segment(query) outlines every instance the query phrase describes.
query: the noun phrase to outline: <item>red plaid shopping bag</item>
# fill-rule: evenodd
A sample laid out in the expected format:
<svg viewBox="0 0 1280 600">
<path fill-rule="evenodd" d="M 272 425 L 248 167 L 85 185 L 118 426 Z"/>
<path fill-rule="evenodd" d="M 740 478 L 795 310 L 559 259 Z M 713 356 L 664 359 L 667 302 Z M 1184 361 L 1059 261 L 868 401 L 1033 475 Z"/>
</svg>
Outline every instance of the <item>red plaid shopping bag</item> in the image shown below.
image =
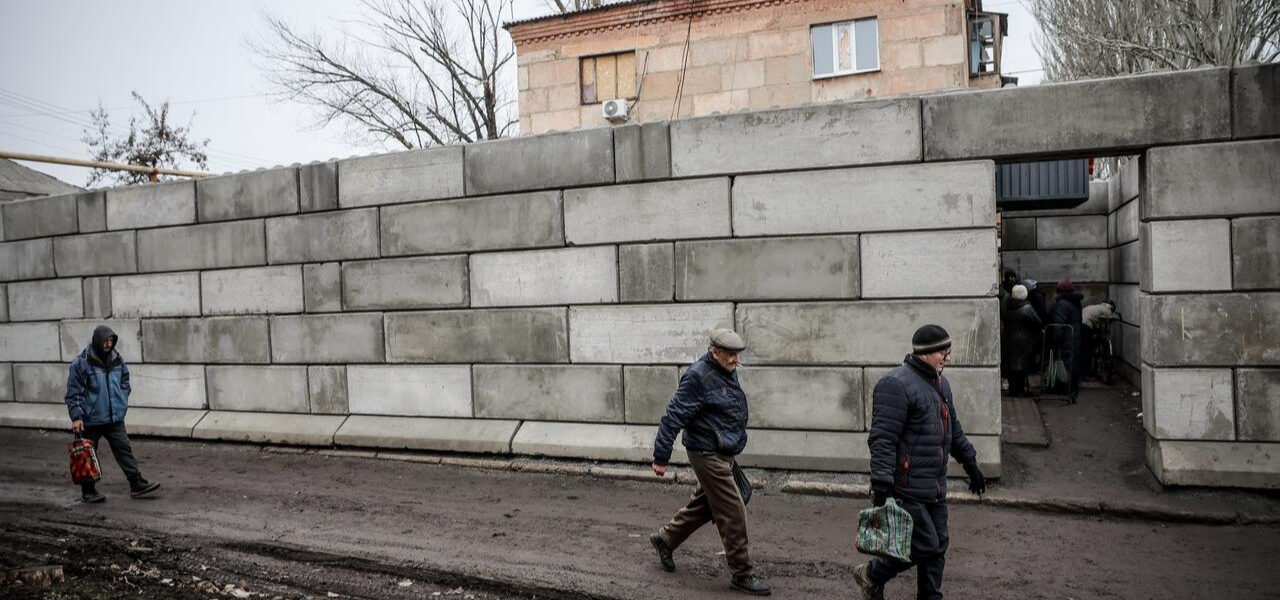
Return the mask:
<svg viewBox="0 0 1280 600">
<path fill-rule="evenodd" d="M 74 484 L 93 483 L 100 479 L 101 475 L 99 462 L 93 444 L 90 440 L 84 439 L 77 433 L 74 440 L 68 444 L 70 459 L 70 470 L 72 478 Z"/>
</svg>

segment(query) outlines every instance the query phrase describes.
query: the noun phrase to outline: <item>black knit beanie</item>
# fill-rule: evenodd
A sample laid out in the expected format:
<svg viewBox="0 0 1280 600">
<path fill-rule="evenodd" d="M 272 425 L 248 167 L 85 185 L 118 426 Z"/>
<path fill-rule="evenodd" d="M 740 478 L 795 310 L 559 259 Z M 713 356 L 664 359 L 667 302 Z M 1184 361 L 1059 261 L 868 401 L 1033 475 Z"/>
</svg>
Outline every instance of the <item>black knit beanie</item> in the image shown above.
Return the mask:
<svg viewBox="0 0 1280 600">
<path fill-rule="evenodd" d="M 912 338 L 913 353 L 919 355 L 928 354 L 951 348 L 951 341 L 948 332 L 940 326 L 933 324 L 929 324 L 919 328 L 914 334 Z"/>
</svg>

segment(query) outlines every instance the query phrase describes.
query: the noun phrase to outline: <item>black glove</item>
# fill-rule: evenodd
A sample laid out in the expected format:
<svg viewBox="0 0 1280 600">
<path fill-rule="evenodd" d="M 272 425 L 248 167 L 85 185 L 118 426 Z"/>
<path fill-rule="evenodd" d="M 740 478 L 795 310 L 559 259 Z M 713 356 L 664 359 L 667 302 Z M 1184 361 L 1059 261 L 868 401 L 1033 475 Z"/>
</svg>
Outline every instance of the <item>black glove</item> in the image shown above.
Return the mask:
<svg viewBox="0 0 1280 600">
<path fill-rule="evenodd" d="M 981 471 L 976 463 L 970 463 L 963 466 L 965 471 L 968 476 L 970 492 L 976 495 L 981 495 L 985 493 L 985 478 Z"/>
<path fill-rule="evenodd" d="M 872 483 L 872 501 L 874 506 L 879 507 L 884 505 L 891 494 L 891 486 L 879 483 Z"/>
</svg>

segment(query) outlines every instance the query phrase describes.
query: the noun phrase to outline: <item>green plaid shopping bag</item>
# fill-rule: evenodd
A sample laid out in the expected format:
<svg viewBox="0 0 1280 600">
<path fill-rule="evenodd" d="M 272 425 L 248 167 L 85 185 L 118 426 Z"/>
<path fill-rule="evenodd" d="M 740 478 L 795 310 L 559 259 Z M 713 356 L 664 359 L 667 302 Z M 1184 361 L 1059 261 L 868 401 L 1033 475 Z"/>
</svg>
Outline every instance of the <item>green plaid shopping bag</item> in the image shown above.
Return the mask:
<svg viewBox="0 0 1280 600">
<path fill-rule="evenodd" d="M 871 507 L 860 511 L 856 545 L 857 550 L 862 553 L 896 559 L 910 563 L 910 552 L 913 527 L 913 521 L 909 513 L 892 498 L 888 498 L 885 504 L 879 507 Z"/>
</svg>

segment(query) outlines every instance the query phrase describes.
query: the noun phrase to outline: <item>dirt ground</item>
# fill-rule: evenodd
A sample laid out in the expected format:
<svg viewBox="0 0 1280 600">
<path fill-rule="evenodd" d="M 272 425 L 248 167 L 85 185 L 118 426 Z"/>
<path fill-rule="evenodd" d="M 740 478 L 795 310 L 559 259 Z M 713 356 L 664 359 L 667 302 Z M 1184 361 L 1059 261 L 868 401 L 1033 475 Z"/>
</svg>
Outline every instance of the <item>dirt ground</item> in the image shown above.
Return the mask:
<svg viewBox="0 0 1280 600">
<path fill-rule="evenodd" d="M 82 505 L 66 476 L 65 435 L 0 428 L 0 552 L 7 567 L 52 563 L 66 565 L 70 583 L 45 590 L 0 588 L 0 597 L 54 599 L 89 598 L 401 598 L 566 598 L 689 599 L 741 597 L 727 587 L 728 575 L 715 531 L 710 526 L 677 551 L 677 573 L 659 571 L 646 537 L 687 499 L 687 487 L 479 470 L 401 462 L 263 452 L 254 446 L 136 439 L 135 446 L 146 476 L 164 486 L 158 499 L 133 501 L 107 450 L 103 452 L 105 505 Z M 1216 526 L 1117 520 L 978 507 L 954 505 L 945 590 L 952 598 L 1030 599 L 1105 598 L 1273 598 L 1280 583 L 1280 525 Z M 775 586 L 775 598 L 850 598 L 852 593 L 851 567 L 865 560 L 851 549 L 856 514 L 866 501 L 789 495 L 763 488 L 750 504 L 752 552 L 758 571 Z M 889 585 L 890 599 L 914 596 L 913 572 Z"/>
</svg>

